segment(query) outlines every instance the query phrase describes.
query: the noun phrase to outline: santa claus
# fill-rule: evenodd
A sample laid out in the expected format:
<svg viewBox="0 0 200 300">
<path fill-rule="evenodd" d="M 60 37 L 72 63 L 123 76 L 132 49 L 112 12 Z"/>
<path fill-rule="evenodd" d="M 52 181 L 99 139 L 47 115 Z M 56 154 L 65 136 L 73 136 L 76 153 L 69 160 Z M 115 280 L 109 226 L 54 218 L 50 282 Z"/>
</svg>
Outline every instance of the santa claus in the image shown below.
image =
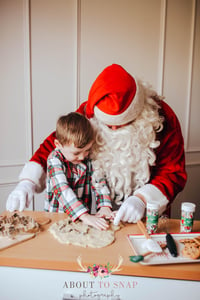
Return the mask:
<svg viewBox="0 0 200 300">
<path fill-rule="evenodd" d="M 91 87 L 87 101 L 81 104 L 77 111 L 88 116 L 96 130 L 96 140 L 91 156 L 94 165 L 93 184 L 98 187 L 95 179 L 105 175 L 110 188 L 113 204 L 119 207 L 115 220 L 116 225 L 121 220 L 125 222 L 136 222 L 143 217 L 147 203 L 159 203 L 159 213 L 162 214 L 170 205 L 180 191 L 184 188 L 187 178 L 185 168 L 184 143 L 179 122 L 174 112 L 150 86 L 143 82 L 134 78 L 124 69 L 120 65 L 114 64 L 104 69 L 99 75 Z M 29 206 L 35 192 L 41 192 L 45 186 L 46 163 L 48 155 L 54 148 L 55 131 L 39 147 L 31 159 L 24 167 L 19 177 L 20 181 L 13 192 L 9 196 L 7 202 L 7 210 L 12 211 L 19 209 L 20 211 Z"/>
</svg>

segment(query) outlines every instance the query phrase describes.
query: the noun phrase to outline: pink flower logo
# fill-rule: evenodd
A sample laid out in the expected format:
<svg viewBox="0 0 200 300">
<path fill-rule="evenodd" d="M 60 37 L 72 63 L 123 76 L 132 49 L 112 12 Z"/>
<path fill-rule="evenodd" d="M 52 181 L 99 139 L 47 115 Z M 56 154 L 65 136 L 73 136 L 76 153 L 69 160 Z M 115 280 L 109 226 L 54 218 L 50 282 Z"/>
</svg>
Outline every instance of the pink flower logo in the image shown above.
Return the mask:
<svg viewBox="0 0 200 300">
<path fill-rule="evenodd" d="M 117 266 L 111 266 L 109 262 L 105 265 L 104 266 L 99 264 L 94 264 L 91 266 L 85 267 L 87 266 L 83 266 L 81 259 L 81 257 L 80 255 L 77 259 L 78 265 L 82 268 L 79 270 L 89 273 L 91 277 L 95 278 L 99 277 L 102 279 L 108 277 L 113 273 L 121 270 L 120 267 L 122 265 L 123 259 L 120 255 L 119 257 L 119 261 Z"/>
<path fill-rule="evenodd" d="M 98 277 L 102 278 L 109 277 L 109 276 L 112 271 L 110 267 L 110 266 L 109 262 L 108 264 L 104 266 L 100 265 L 93 264 L 93 266 L 89 266 L 87 270 L 87 274 L 88 272 L 91 276 L 92 277 L 96 277 L 94 278 Z"/>
</svg>

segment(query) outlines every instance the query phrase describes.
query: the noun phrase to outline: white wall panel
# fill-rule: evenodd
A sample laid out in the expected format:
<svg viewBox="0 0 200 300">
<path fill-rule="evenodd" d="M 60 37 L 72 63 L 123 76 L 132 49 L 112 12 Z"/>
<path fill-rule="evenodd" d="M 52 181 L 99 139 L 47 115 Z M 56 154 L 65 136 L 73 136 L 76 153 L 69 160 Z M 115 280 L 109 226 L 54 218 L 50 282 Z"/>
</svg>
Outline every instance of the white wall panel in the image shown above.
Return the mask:
<svg viewBox="0 0 200 300">
<path fill-rule="evenodd" d="M 121 64 L 125 68 L 132 74 L 142 78 L 151 83 L 157 88 L 161 79 L 157 76 L 160 69 L 160 46 L 162 42 L 161 37 L 162 28 L 161 27 L 161 16 L 163 16 L 163 8 L 162 1 L 156 0 L 147 1 L 129 0 L 105 0 L 99 1 L 81 0 L 81 54 L 80 61 L 81 71 L 80 75 L 81 81 L 81 99 L 87 99 L 89 88 L 98 74 L 108 65 L 115 63 Z"/>
<path fill-rule="evenodd" d="M 43 211 L 44 209 L 45 195 L 45 191 L 43 191 L 43 192 L 39 194 L 35 194 L 34 201 L 34 210 L 39 211 Z"/>
<path fill-rule="evenodd" d="M 76 107 L 76 84 L 77 36 L 77 10 L 76 1 L 70 0 L 33 0 L 30 7 L 31 21 L 31 47 L 32 69 L 32 97 L 33 119 L 33 134 L 34 150 L 38 148 L 40 143 L 50 133 L 55 130 L 56 122 L 59 116 L 74 110 Z"/>
<path fill-rule="evenodd" d="M 28 0 L 1 0 L 0 3 L 0 100 L 1 104 L 0 117 L 0 133 L 1 137 L 0 156 L 0 211 L 5 210 L 5 205 L 8 194 L 12 191 L 17 182 L 18 175 L 25 161 L 30 157 L 32 147 L 31 143 L 30 102 L 30 71 L 29 48 L 29 25 Z"/>
<path fill-rule="evenodd" d="M 167 1 L 167 10 L 166 33 L 164 74 L 164 95 L 166 96 L 166 100 L 174 110 L 178 116 L 181 123 L 182 129 L 185 138 L 186 140 L 187 134 L 187 128 L 188 106 L 190 87 L 191 74 L 190 73 L 191 47 L 193 28 L 193 11 L 194 1 L 182 0 L 175 0 L 173 1 Z"/>
<path fill-rule="evenodd" d="M 192 202 L 196 204 L 196 209 L 194 217 L 195 219 L 200 220 L 200 207 L 199 202 L 200 204 L 199 187 L 200 169 L 200 165 L 191 165 L 186 167 L 186 169 L 189 176 L 186 184 L 185 188 L 182 193 L 180 193 L 172 204 L 171 215 L 172 218 L 180 218 L 181 208 L 181 203 L 184 202 Z"/>
<path fill-rule="evenodd" d="M 27 31 L 28 27 L 27 18 L 27 14 L 28 10 L 27 1 L 23 0 L 18 0 L 14 1 L 10 0 L 1 0 L 0 3 L 0 99 L 1 103 L 0 118 L 0 133 L 1 137 L 0 158 L 0 166 L 5 165 L 14 165 L 23 164 L 26 159 L 30 156 L 30 135 L 29 127 L 30 117 L 28 121 L 27 116 L 30 116 L 29 106 L 30 98 L 30 91 L 25 88 L 29 86 L 29 62 L 27 59 L 27 54 L 29 42 L 27 39 Z"/>
<path fill-rule="evenodd" d="M 197 149 L 200 153 L 200 136 L 199 131 L 200 123 L 199 119 L 200 105 L 200 1 L 198 0 L 196 3 L 195 19 L 194 38 L 193 59 L 192 72 L 191 93 L 190 114 L 188 130 L 188 146 L 189 150 L 193 151 L 197 151 Z"/>
<path fill-rule="evenodd" d="M 9 194 L 13 189 L 15 185 L 15 183 L 12 185 L 8 184 L 2 185 L 4 184 L 0 184 L 0 193 L 1 197 L 0 202 L 0 213 L 6 210 L 6 201 L 3 199 L 7 199 L 7 198 Z"/>
</svg>

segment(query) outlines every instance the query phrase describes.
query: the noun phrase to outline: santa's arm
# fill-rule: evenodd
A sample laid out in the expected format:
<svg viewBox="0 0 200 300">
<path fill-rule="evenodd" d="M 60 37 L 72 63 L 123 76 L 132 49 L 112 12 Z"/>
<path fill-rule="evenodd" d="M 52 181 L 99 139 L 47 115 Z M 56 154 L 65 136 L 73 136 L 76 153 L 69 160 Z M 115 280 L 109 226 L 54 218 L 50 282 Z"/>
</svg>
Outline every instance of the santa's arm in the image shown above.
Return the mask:
<svg viewBox="0 0 200 300">
<path fill-rule="evenodd" d="M 19 176 L 19 180 L 28 180 L 35 184 L 35 191 L 37 192 L 41 192 L 45 187 L 46 174 L 47 164 L 47 160 L 48 156 L 53 149 L 55 148 L 54 141 L 56 137 L 56 132 L 53 132 L 47 137 L 36 151 L 30 160 L 24 167 L 21 172 Z M 85 108 L 86 102 L 83 102 L 77 110 L 80 114 L 84 114 L 85 112 Z"/>
<path fill-rule="evenodd" d="M 19 182 L 18 184 L 8 197 L 6 204 L 6 209 L 10 211 L 18 210 L 22 211 L 27 207 L 29 206 L 35 192 L 41 192 L 44 190 L 46 183 L 46 176 L 47 158 L 50 153 L 55 147 L 54 143 L 55 137 L 55 131 L 50 135 L 45 140 L 40 146 L 28 163 L 26 163 L 21 172 L 19 176 Z"/>
<path fill-rule="evenodd" d="M 145 185 L 139 189 L 135 191 L 134 195 L 141 197 L 147 203 L 158 202 L 160 205 L 160 214 L 166 210 L 167 206 L 169 206 L 175 198 L 178 193 L 183 190 L 187 179 L 187 175 L 185 169 L 185 164 L 184 143 L 180 125 L 178 120 L 176 116 L 170 107 L 165 103 L 161 102 L 162 107 L 161 111 L 165 119 L 164 125 L 164 129 L 159 133 L 158 137 L 161 143 L 156 153 L 156 157 L 157 157 L 155 166 L 152 167 L 151 172 L 151 177 L 149 183 Z"/>
<path fill-rule="evenodd" d="M 28 180 L 34 183 L 35 185 L 35 191 L 37 192 L 41 192 L 45 187 L 46 174 L 47 164 L 47 159 L 51 151 L 55 148 L 54 141 L 56 136 L 55 132 L 53 132 L 45 139 L 38 149 L 34 154 L 28 163 L 26 163 L 19 176 L 19 180 Z"/>
<path fill-rule="evenodd" d="M 164 129 L 159 134 L 158 138 L 161 143 L 156 153 L 157 157 L 155 165 L 151 170 L 151 177 L 149 182 L 135 191 L 133 196 L 128 197 L 123 203 L 117 213 L 114 222 L 117 226 L 120 220 L 131 223 L 135 223 L 144 216 L 145 206 L 149 203 L 154 203 L 156 202 L 160 205 L 159 214 L 162 214 L 175 198 L 178 193 L 184 188 L 187 178 L 185 166 L 184 143 L 179 122 L 176 116 L 170 107 L 165 102 L 161 102 L 162 113 L 165 118 Z"/>
<path fill-rule="evenodd" d="M 18 210 L 22 211 L 26 207 L 28 207 L 33 198 L 34 192 L 42 192 L 44 189 L 46 184 L 46 180 L 47 158 L 51 151 L 55 148 L 54 141 L 56 137 L 56 133 L 54 132 L 47 137 L 37 150 L 32 157 L 29 162 L 26 163 L 21 172 L 19 176 L 19 182 L 15 189 L 11 193 L 8 197 L 6 204 L 6 209 L 10 211 Z M 81 114 L 85 114 L 85 107 L 86 101 L 80 105 L 77 111 Z"/>
</svg>

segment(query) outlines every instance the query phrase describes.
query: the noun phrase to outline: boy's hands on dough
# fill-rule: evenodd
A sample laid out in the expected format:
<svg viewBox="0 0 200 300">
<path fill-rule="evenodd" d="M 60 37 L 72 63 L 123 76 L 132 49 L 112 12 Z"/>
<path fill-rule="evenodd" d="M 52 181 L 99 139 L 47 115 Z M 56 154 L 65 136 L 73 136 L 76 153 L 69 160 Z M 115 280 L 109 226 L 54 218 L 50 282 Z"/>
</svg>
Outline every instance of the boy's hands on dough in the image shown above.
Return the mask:
<svg viewBox="0 0 200 300">
<path fill-rule="evenodd" d="M 103 218 L 98 217 L 95 215 L 91 215 L 87 213 L 84 214 L 79 217 L 79 218 L 82 222 L 95 228 L 101 230 L 107 230 L 109 226 L 108 222 Z"/>
<path fill-rule="evenodd" d="M 96 212 L 96 216 L 100 218 L 111 219 L 112 217 L 112 210 L 108 207 L 101 207 L 97 213 Z"/>
</svg>

